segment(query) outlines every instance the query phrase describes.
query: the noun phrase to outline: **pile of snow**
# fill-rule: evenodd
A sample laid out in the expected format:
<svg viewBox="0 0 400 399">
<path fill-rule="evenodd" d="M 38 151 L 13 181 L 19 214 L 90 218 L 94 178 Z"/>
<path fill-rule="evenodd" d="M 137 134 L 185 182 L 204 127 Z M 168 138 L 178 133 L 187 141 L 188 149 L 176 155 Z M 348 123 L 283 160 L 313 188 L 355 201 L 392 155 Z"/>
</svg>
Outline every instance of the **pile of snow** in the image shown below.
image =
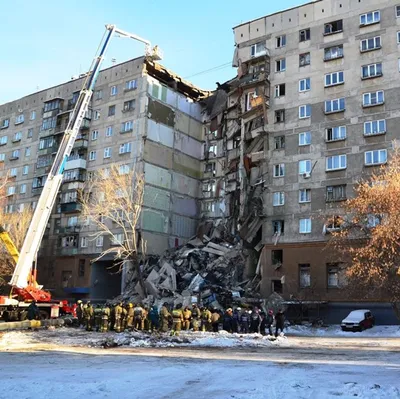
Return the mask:
<svg viewBox="0 0 400 399">
<path fill-rule="evenodd" d="M 313 327 L 309 325 L 294 325 L 288 326 L 285 330 L 285 334 L 292 336 L 303 336 L 326 337 L 335 337 L 339 336 L 344 337 L 366 337 L 364 338 L 372 337 L 391 338 L 395 338 L 400 337 L 400 326 L 375 326 L 369 329 L 359 332 L 342 331 L 340 325 L 334 325 L 326 327 Z"/>
</svg>

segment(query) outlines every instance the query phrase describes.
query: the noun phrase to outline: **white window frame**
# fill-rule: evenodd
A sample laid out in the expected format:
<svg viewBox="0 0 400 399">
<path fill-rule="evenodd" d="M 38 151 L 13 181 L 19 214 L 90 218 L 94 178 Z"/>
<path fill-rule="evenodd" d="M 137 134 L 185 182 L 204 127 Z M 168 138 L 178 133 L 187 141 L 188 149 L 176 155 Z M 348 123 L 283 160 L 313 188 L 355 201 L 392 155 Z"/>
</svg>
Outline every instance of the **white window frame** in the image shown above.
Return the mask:
<svg viewBox="0 0 400 399">
<path fill-rule="evenodd" d="M 383 72 L 382 63 L 372 63 L 374 64 L 363 65 L 361 68 L 361 73 L 362 79 L 366 79 L 370 78 L 379 77 L 383 75 Z M 368 72 L 364 76 L 364 71 Z"/>
<path fill-rule="evenodd" d="M 25 184 L 21 184 L 20 189 L 20 194 L 26 194 L 27 185 Z"/>
<path fill-rule="evenodd" d="M 113 128 L 112 126 L 108 126 L 107 125 L 106 130 L 105 136 L 108 137 L 112 137 L 113 133 Z"/>
<path fill-rule="evenodd" d="M 285 72 L 286 70 L 286 58 L 280 58 L 275 61 L 275 71 L 276 73 Z M 278 69 L 278 64 L 279 66 L 280 69 Z"/>
<path fill-rule="evenodd" d="M 311 32 L 310 28 L 306 28 L 299 31 L 299 42 L 302 43 L 310 40 L 311 38 Z M 304 40 L 302 40 L 302 33 L 304 36 Z M 307 34 L 308 31 L 308 35 Z M 308 38 L 306 37 L 308 36 Z"/>
<path fill-rule="evenodd" d="M 363 14 L 360 15 L 360 26 L 365 26 L 377 23 L 381 22 L 380 21 L 380 11 L 378 10 L 374 11 L 373 11 Z M 370 18 L 370 21 L 367 20 Z"/>
<path fill-rule="evenodd" d="M 260 42 L 253 44 L 250 48 L 250 53 L 251 57 L 257 57 L 266 54 L 266 42 L 264 41 L 265 42 Z"/>
<path fill-rule="evenodd" d="M 119 174 L 121 175 L 128 174 L 130 172 L 130 168 L 129 164 L 121 164 L 123 165 L 119 165 Z"/>
<path fill-rule="evenodd" d="M 80 244 L 81 248 L 87 248 L 88 246 L 88 237 L 84 236 L 81 237 L 81 242 Z"/>
<path fill-rule="evenodd" d="M 370 107 L 377 106 L 381 105 L 385 103 L 384 90 L 379 90 L 375 92 L 364 93 L 363 96 L 363 107 Z M 382 98 L 382 100 L 380 103 L 379 100 L 380 94 Z M 375 98 L 375 102 L 371 102 L 374 100 Z"/>
<path fill-rule="evenodd" d="M 11 196 L 15 194 L 16 190 L 16 187 L 14 186 L 9 186 L 7 189 L 7 196 Z"/>
<path fill-rule="evenodd" d="M 336 126 L 334 127 L 325 129 L 325 133 L 326 141 L 328 142 L 332 142 L 344 140 L 347 138 L 347 127 L 345 126 Z M 331 137 L 333 138 L 329 139 L 328 134 L 329 134 L 329 130 L 332 130 Z"/>
<path fill-rule="evenodd" d="M 90 151 L 89 154 L 89 161 L 95 161 L 97 157 L 97 152 L 95 151 Z"/>
<path fill-rule="evenodd" d="M 286 34 L 278 36 L 275 39 L 275 44 L 276 48 L 281 48 L 286 47 Z"/>
<path fill-rule="evenodd" d="M 275 98 L 277 98 L 285 96 L 286 90 L 286 86 L 283 82 L 282 84 L 279 84 L 275 86 L 275 88 L 274 92 Z M 281 94 L 281 86 L 284 86 L 285 87 L 284 92 L 284 94 Z"/>
<path fill-rule="evenodd" d="M 382 46 L 381 36 L 376 36 L 371 38 L 361 40 L 360 43 L 360 50 L 361 52 L 365 52 L 377 50 L 381 48 Z M 365 44 L 365 48 L 362 47 L 364 47 L 363 44 Z"/>
<path fill-rule="evenodd" d="M 131 152 L 132 144 L 131 142 L 127 142 L 129 143 L 124 143 L 120 144 L 119 151 L 120 156 L 122 154 L 130 153 Z"/>
<path fill-rule="evenodd" d="M 397 44 L 400 44 L 400 31 L 397 31 Z"/>
<path fill-rule="evenodd" d="M 30 157 L 31 153 L 31 147 L 26 147 L 25 150 L 25 157 Z"/>
<path fill-rule="evenodd" d="M 19 158 L 20 156 L 20 150 L 18 149 L 15 150 L 14 149 L 11 155 L 11 158 Z"/>
<path fill-rule="evenodd" d="M 299 175 L 302 175 L 306 173 L 311 173 L 312 165 L 312 164 L 311 160 L 302 160 L 298 161 L 298 169 Z"/>
<path fill-rule="evenodd" d="M 304 78 L 299 80 L 299 92 L 306 92 L 311 90 L 311 78 Z"/>
<path fill-rule="evenodd" d="M 110 90 L 110 96 L 114 96 L 118 94 L 118 89 L 116 85 L 115 85 L 111 87 Z"/>
<path fill-rule="evenodd" d="M 137 80 L 135 79 L 133 79 L 126 82 L 126 90 L 133 90 L 137 88 Z"/>
<path fill-rule="evenodd" d="M 101 113 L 100 112 L 99 110 L 94 110 L 93 113 L 93 119 L 95 120 L 99 120 L 100 118 Z"/>
<path fill-rule="evenodd" d="M 275 178 L 284 177 L 285 175 L 285 164 L 283 163 L 279 163 L 281 164 L 277 164 L 273 165 L 273 177 Z M 276 171 L 278 171 L 278 174 L 276 174 Z"/>
<path fill-rule="evenodd" d="M 105 238 L 101 235 L 102 236 L 97 237 L 95 241 L 95 244 L 97 248 L 103 247 L 104 239 Z"/>
<path fill-rule="evenodd" d="M 5 160 L 5 153 L 0 153 L 0 162 L 4 162 Z"/>
<path fill-rule="evenodd" d="M 311 65 L 311 54 L 310 52 L 306 52 L 306 53 L 299 54 L 299 67 L 303 67 L 306 66 Z M 303 57 L 303 62 L 301 61 L 302 59 Z"/>
<path fill-rule="evenodd" d="M 128 132 L 133 130 L 134 123 L 133 120 L 129 120 L 121 123 L 121 132 L 123 133 Z"/>
<path fill-rule="evenodd" d="M 36 111 L 32 110 L 34 111 L 31 111 L 30 116 L 30 120 L 35 120 L 36 118 Z"/>
<path fill-rule="evenodd" d="M 400 18 L 400 5 L 396 5 L 395 8 L 395 12 L 396 18 Z"/>
<path fill-rule="evenodd" d="M 22 137 L 22 133 L 23 132 L 19 131 L 15 133 L 14 132 L 13 140 L 14 142 L 21 141 Z"/>
<path fill-rule="evenodd" d="M 112 151 L 111 147 L 107 147 L 105 148 L 104 149 L 104 159 L 111 158 L 112 152 Z"/>
<path fill-rule="evenodd" d="M 345 98 L 343 97 L 331 100 L 326 100 L 324 106 L 325 110 L 325 114 L 330 114 L 334 113 L 343 112 L 345 111 Z"/>
<path fill-rule="evenodd" d="M 385 164 L 387 161 L 387 150 L 385 149 L 380 149 L 378 150 L 366 151 L 364 154 L 364 162 L 365 166 L 369 166 L 380 165 Z M 367 162 L 367 157 L 371 157 L 371 162 Z M 377 159 L 375 161 L 374 157 L 375 158 Z"/>
<path fill-rule="evenodd" d="M 384 119 L 379 119 L 381 120 L 376 120 L 364 122 L 364 135 L 367 136 L 372 136 L 376 135 L 385 134 L 386 132 L 386 120 Z"/>
<path fill-rule="evenodd" d="M 18 169 L 16 168 L 11 168 L 10 171 L 10 177 L 17 177 L 18 171 Z"/>
<path fill-rule="evenodd" d="M 24 122 L 24 114 L 21 114 L 17 116 L 15 120 L 15 124 L 20 124 Z"/>
<path fill-rule="evenodd" d="M 344 84 L 345 80 L 344 75 L 344 71 L 338 71 L 336 72 L 330 73 L 325 75 L 325 80 L 324 78 L 325 86 L 326 87 L 330 87 L 339 85 Z"/>
<path fill-rule="evenodd" d="M 22 169 L 22 173 L 23 175 L 27 175 L 29 172 L 29 165 L 24 165 Z"/>
<path fill-rule="evenodd" d="M 99 131 L 97 130 L 95 130 L 91 132 L 91 140 L 93 141 L 97 140 L 99 135 Z"/>
<path fill-rule="evenodd" d="M 274 192 L 273 195 L 273 206 L 275 207 L 279 206 L 283 206 L 285 203 L 285 193 L 283 192 Z"/>
<path fill-rule="evenodd" d="M 305 189 L 299 189 L 299 203 L 310 203 L 311 201 L 311 189 L 307 188 Z"/>
<path fill-rule="evenodd" d="M 325 49 L 324 50 L 324 61 L 328 61 L 336 59 L 341 58 L 344 56 L 344 52 L 343 45 L 335 45 L 337 46 L 332 46 Z M 328 58 L 327 55 L 327 51 L 329 51 L 330 56 Z"/>
<path fill-rule="evenodd" d="M 309 131 L 305 132 L 303 132 L 299 133 L 299 146 L 306 146 L 311 144 L 311 132 Z"/>
<path fill-rule="evenodd" d="M 326 160 L 326 171 L 330 171 L 343 170 L 347 168 L 347 155 L 345 154 L 339 154 L 341 155 L 336 155 L 327 157 Z M 333 163 L 331 167 L 329 167 L 329 163 Z M 334 163 L 337 163 L 337 166 L 334 165 Z"/>
<path fill-rule="evenodd" d="M 311 218 L 301 218 L 303 219 L 299 219 L 299 233 L 302 234 L 310 234 L 312 230 L 312 223 Z"/>
<path fill-rule="evenodd" d="M 8 136 L 4 136 L 0 137 L 0 145 L 6 145 L 8 141 Z"/>
<path fill-rule="evenodd" d="M 299 106 L 299 119 L 306 119 L 311 117 L 311 106 L 310 104 L 307 104 Z"/>
</svg>

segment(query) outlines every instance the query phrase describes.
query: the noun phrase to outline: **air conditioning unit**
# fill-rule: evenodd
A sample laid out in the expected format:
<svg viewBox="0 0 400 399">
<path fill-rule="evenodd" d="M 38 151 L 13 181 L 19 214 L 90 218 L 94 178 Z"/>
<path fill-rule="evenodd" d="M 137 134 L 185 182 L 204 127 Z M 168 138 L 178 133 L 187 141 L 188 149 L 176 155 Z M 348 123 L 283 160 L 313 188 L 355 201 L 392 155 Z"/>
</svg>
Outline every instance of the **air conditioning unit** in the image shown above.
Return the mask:
<svg viewBox="0 0 400 399">
<path fill-rule="evenodd" d="M 311 173 L 310 172 L 306 172 L 302 174 L 302 177 L 306 179 L 306 178 L 310 178 L 311 177 Z"/>
</svg>

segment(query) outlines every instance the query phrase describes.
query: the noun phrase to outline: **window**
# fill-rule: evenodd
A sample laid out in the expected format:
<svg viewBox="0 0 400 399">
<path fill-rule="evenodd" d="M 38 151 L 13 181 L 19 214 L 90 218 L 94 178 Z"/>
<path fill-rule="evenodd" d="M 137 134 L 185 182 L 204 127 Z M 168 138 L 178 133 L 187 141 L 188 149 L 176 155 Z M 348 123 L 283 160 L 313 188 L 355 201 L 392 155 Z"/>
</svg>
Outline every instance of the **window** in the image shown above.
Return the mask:
<svg viewBox="0 0 400 399">
<path fill-rule="evenodd" d="M 82 248 L 86 248 L 88 245 L 88 238 L 86 237 L 81 237 L 81 246 Z"/>
<path fill-rule="evenodd" d="M 276 48 L 281 48 L 286 46 L 286 35 L 283 35 L 276 37 Z"/>
<path fill-rule="evenodd" d="M 384 91 L 378 91 L 376 92 L 364 93 L 363 96 L 363 106 L 366 107 L 374 106 L 383 104 L 384 102 Z"/>
<path fill-rule="evenodd" d="M 152 91 L 151 95 L 156 98 L 164 102 L 168 101 L 167 100 L 167 87 L 163 85 L 161 85 L 157 82 L 153 82 L 151 87 Z"/>
<path fill-rule="evenodd" d="M 382 120 L 378 120 L 365 122 L 364 125 L 364 135 L 376 135 L 386 133 L 386 120 L 384 119 Z"/>
<path fill-rule="evenodd" d="M 309 29 L 300 30 L 299 35 L 299 41 L 302 42 L 310 40 L 310 29 L 308 28 Z"/>
<path fill-rule="evenodd" d="M 13 142 L 17 142 L 21 141 L 22 137 L 22 132 L 16 132 L 13 137 L 13 141 L 12 139 Z"/>
<path fill-rule="evenodd" d="M 106 131 L 105 136 L 107 137 L 111 137 L 113 134 L 113 130 L 112 126 L 108 126 L 106 129 Z"/>
<path fill-rule="evenodd" d="M 15 194 L 16 189 L 15 186 L 9 186 L 7 189 L 7 196 L 11 196 Z"/>
<path fill-rule="evenodd" d="M 276 60 L 276 72 L 282 72 L 286 70 L 286 60 L 285 58 L 281 58 L 283 59 Z"/>
<path fill-rule="evenodd" d="M 382 76 L 382 63 L 375 63 L 377 64 L 373 64 L 362 66 L 362 78 L 365 79 Z"/>
<path fill-rule="evenodd" d="M 78 216 L 70 216 L 72 217 L 68 217 L 67 222 L 67 226 L 70 227 L 74 227 L 78 225 Z"/>
<path fill-rule="evenodd" d="M 31 129 L 28 129 L 27 138 L 32 138 L 33 136 L 33 128 L 29 128 Z"/>
<path fill-rule="evenodd" d="M 98 130 L 94 130 L 93 132 L 92 130 L 91 136 L 91 140 L 94 141 L 98 139 L 99 134 Z"/>
<path fill-rule="evenodd" d="M 396 17 L 397 18 L 399 18 L 400 16 L 400 5 L 397 5 L 395 9 Z"/>
<path fill-rule="evenodd" d="M 340 99 L 329 100 L 325 101 L 325 111 L 326 115 L 328 113 L 343 112 L 345 109 L 345 98 L 338 98 Z"/>
<path fill-rule="evenodd" d="M 380 22 L 380 11 L 375 11 L 360 15 L 360 25 L 365 26 L 363 25 L 368 25 Z"/>
<path fill-rule="evenodd" d="M 275 86 L 275 97 L 278 97 L 285 96 L 285 84 L 280 84 Z"/>
<path fill-rule="evenodd" d="M 45 103 L 44 106 L 44 111 L 45 113 L 51 111 L 59 109 L 61 105 L 61 103 L 59 99 L 56 99 Z"/>
<path fill-rule="evenodd" d="M 78 276 L 80 277 L 84 277 L 85 273 L 85 259 L 80 259 L 79 261 Z"/>
<path fill-rule="evenodd" d="M 274 171 L 273 173 L 273 177 L 283 177 L 285 174 L 285 166 L 282 162 L 282 164 L 277 164 L 273 166 Z"/>
<path fill-rule="evenodd" d="M 311 89 L 311 85 L 310 78 L 307 78 L 299 80 L 299 92 L 303 92 L 308 91 Z"/>
<path fill-rule="evenodd" d="M 96 151 L 90 151 L 89 156 L 89 161 L 93 161 L 96 160 Z"/>
<path fill-rule="evenodd" d="M 311 132 L 301 132 L 303 133 L 299 133 L 299 146 L 311 145 Z"/>
<path fill-rule="evenodd" d="M 8 140 L 8 137 L 6 136 L 2 136 L 0 139 L 0 145 L 6 145 Z"/>
<path fill-rule="evenodd" d="M 284 149 L 285 147 L 285 136 L 276 136 L 278 137 L 274 137 L 274 148 L 275 150 Z"/>
<path fill-rule="evenodd" d="M 311 189 L 300 189 L 299 192 L 299 203 L 307 203 L 311 202 Z"/>
<path fill-rule="evenodd" d="M 1 153 L 0 156 L 0 162 L 4 162 L 5 160 L 5 153 Z"/>
<path fill-rule="evenodd" d="M 36 116 L 36 111 L 31 111 L 30 116 L 30 120 L 35 120 Z"/>
<path fill-rule="evenodd" d="M 131 120 L 132 121 L 127 121 L 121 124 L 121 133 L 124 133 L 129 132 L 133 130 L 133 121 Z"/>
<path fill-rule="evenodd" d="M 342 20 L 337 20 L 339 21 L 335 21 L 325 24 L 324 27 L 324 35 L 328 35 L 336 33 L 343 31 L 343 24 Z"/>
<path fill-rule="evenodd" d="M 367 227 L 370 228 L 374 228 L 381 224 L 381 217 L 377 215 L 368 215 L 367 220 Z"/>
<path fill-rule="evenodd" d="M 31 154 L 31 149 L 30 147 L 26 147 L 25 150 L 25 157 L 29 157 Z"/>
<path fill-rule="evenodd" d="M 5 213 L 8 214 L 13 213 L 14 211 L 14 206 L 13 204 L 9 204 L 5 206 Z"/>
<path fill-rule="evenodd" d="M 327 157 L 326 162 L 326 171 L 328 171 L 344 169 L 347 167 L 347 156 L 345 155 L 337 155 L 333 156 Z"/>
<path fill-rule="evenodd" d="M 273 229 L 273 233 L 276 234 L 283 234 L 284 232 L 284 221 L 282 220 L 274 220 L 276 221 L 272 221 Z"/>
<path fill-rule="evenodd" d="M 368 39 L 361 40 L 360 44 L 360 48 L 361 52 L 376 50 L 381 48 L 381 39 L 378 35 L 377 37 L 375 37 Z"/>
<path fill-rule="evenodd" d="M 302 119 L 311 117 L 311 105 L 307 104 L 309 105 L 303 105 L 299 107 L 299 118 Z"/>
<path fill-rule="evenodd" d="M 260 43 L 253 44 L 251 47 L 251 57 L 255 57 L 263 55 L 266 53 L 266 46 L 265 42 L 258 42 Z"/>
<path fill-rule="evenodd" d="M 123 112 L 133 111 L 135 108 L 135 99 L 134 99 L 124 102 L 123 107 Z"/>
<path fill-rule="evenodd" d="M 285 121 L 285 110 L 283 109 L 279 110 L 276 110 L 275 113 L 275 123 L 281 123 Z"/>
<path fill-rule="evenodd" d="M 94 93 L 94 99 L 97 100 L 101 100 L 103 96 L 103 94 L 102 90 L 96 90 Z"/>
<path fill-rule="evenodd" d="M 284 200 L 285 196 L 284 192 L 277 192 L 273 193 L 273 206 L 280 206 L 284 205 Z"/>
<path fill-rule="evenodd" d="M 397 44 L 400 44 L 400 31 L 398 31 L 397 34 Z"/>
<path fill-rule="evenodd" d="M 119 150 L 119 154 L 121 154 L 130 153 L 131 151 L 131 143 L 123 143 L 125 144 L 121 144 Z"/>
<path fill-rule="evenodd" d="M 111 244 L 114 245 L 119 245 L 121 246 L 125 240 L 124 239 L 124 233 L 115 233 L 111 240 Z"/>
<path fill-rule="evenodd" d="M 108 112 L 108 116 L 111 117 L 109 116 L 114 116 L 116 111 L 116 107 L 115 105 L 111 105 L 110 107 L 109 105 Z"/>
<path fill-rule="evenodd" d="M 9 159 L 13 160 L 18 159 L 20 155 L 20 150 L 18 149 L 16 150 L 14 150 L 11 155 L 11 158 Z"/>
<path fill-rule="evenodd" d="M 299 284 L 300 288 L 306 288 L 311 286 L 310 266 L 310 264 L 299 264 Z"/>
<path fill-rule="evenodd" d="M 124 164 L 119 166 L 119 174 L 121 175 L 128 174 L 130 171 L 130 166 L 128 164 Z"/>
<path fill-rule="evenodd" d="M 103 240 L 104 242 L 103 236 L 99 236 L 98 238 L 97 236 L 95 243 L 96 247 L 103 247 Z"/>
<path fill-rule="evenodd" d="M 17 116 L 15 120 L 15 124 L 20 124 L 24 122 L 24 116 L 25 115 L 21 114 Z"/>
<path fill-rule="evenodd" d="M 328 263 L 327 266 L 327 284 L 328 288 L 337 288 L 339 285 L 339 269 L 338 264 L 334 263 Z"/>
<path fill-rule="evenodd" d="M 299 219 L 299 233 L 304 234 L 312 233 L 311 232 L 312 224 L 310 218 Z"/>
<path fill-rule="evenodd" d="M 22 170 L 22 174 L 25 175 L 27 175 L 29 172 L 29 165 L 24 165 Z"/>
<path fill-rule="evenodd" d="M 25 184 L 21 184 L 20 189 L 20 194 L 26 194 L 27 185 Z"/>
<path fill-rule="evenodd" d="M 275 292 L 279 294 L 282 294 L 283 290 L 283 284 L 281 280 L 271 280 L 272 290 L 272 292 Z"/>
<path fill-rule="evenodd" d="M 205 173 L 212 172 L 214 174 L 216 171 L 216 163 L 214 162 L 207 162 L 209 163 L 205 163 L 204 167 L 204 171 Z"/>
<path fill-rule="evenodd" d="M 51 137 L 47 137 L 40 139 L 39 144 L 39 150 L 47 149 L 52 147 L 54 143 L 54 140 L 53 136 L 49 136 Z"/>
<path fill-rule="evenodd" d="M 108 147 L 104 149 L 104 158 L 110 158 L 112 153 L 112 151 L 111 147 Z"/>
<path fill-rule="evenodd" d="M 125 90 L 133 90 L 137 88 L 137 83 L 135 79 L 133 80 L 127 81 L 125 85 Z"/>
<path fill-rule="evenodd" d="M 298 162 L 299 168 L 299 175 L 307 174 L 311 173 L 311 160 L 302 160 Z"/>
<path fill-rule="evenodd" d="M 299 66 L 302 67 L 308 65 L 310 65 L 311 57 L 310 53 L 299 54 Z"/>
<path fill-rule="evenodd" d="M 369 151 L 365 152 L 365 165 L 377 165 L 386 163 L 387 159 L 387 150 L 385 149 L 381 149 L 383 150 L 379 150 Z"/>
<path fill-rule="evenodd" d="M 117 86 L 112 86 L 110 91 L 110 95 L 113 96 L 117 95 L 118 89 L 117 91 Z"/>
<path fill-rule="evenodd" d="M 42 123 L 41 128 L 42 132 L 44 130 L 54 129 L 56 127 L 57 117 L 50 117 L 48 118 L 44 118 Z"/>
<path fill-rule="evenodd" d="M 344 222 L 343 218 L 340 216 L 334 215 L 328 220 L 324 227 L 325 232 L 327 233 L 341 230 Z"/>
<path fill-rule="evenodd" d="M 257 98 L 257 91 L 250 91 L 252 92 L 248 92 L 245 97 L 246 107 L 246 111 L 250 111 L 252 109 L 252 105 L 251 100 Z"/>
<path fill-rule="evenodd" d="M 100 118 L 100 111 L 98 110 L 94 110 L 93 113 L 93 119 L 95 120 L 99 120 Z"/>
<path fill-rule="evenodd" d="M 9 124 L 10 120 L 8 119 L 4 119 L 3 118 L 2 123 L 0 127 L 0 129 L 4 129 L 9 127 Z"/>
<path fill-rule="evenodd" d="M 325 75 L 325 87 L 333 86 L 341 84 L 345 83 L 344 82 L 344 72 L 342 71 L 340 72 L 336 72 L 328 74 Z"/>
<path fill-rule="evenodd" d="M 281 250 L 272 250 L 271 253 L 271 261 L 272 265 L 282 265 L 283 261 L 283 250 L 279 249 Z"/>
<path fill-rule="evenodd" d="M 327 128 L 326 131 L 326 141 L 330 142 L 333 141 L 344 140 L 346 137 L 346 126 L 339 126 L 337 127 Z"/>
<path fill-rule="evenodd" d="M 11 168 L 10 173 L 10 177 L 16 177 L 17 175 L 17 170 L 18 172 L 17 168 Z"/>
<path fill-rule="evenodd" d="M 337 45 L 339 46 L 334 46 L 326 48 L 325 47 L 324 54 L 324 60 L 327 61 L 339 58 L 341 58 L 344 56 L 343 49 L 343 45 Z"/>
</svg>

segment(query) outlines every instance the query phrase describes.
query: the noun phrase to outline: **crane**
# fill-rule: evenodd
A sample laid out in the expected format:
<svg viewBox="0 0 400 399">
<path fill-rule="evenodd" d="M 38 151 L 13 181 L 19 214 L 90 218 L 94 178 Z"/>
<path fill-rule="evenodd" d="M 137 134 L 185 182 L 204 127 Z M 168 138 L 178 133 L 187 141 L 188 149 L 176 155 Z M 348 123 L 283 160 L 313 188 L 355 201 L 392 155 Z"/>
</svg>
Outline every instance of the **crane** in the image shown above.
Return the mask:
<svg viewBox="0 0 400 399">
<path fill-rule="evenodd" d="M 20 254 L 5 230 L 0 230 L 0 238 L 16 262 L 16 266 L 12 277 L 9 283 L 22 300 L 34 300 L 40 302 L 51 302 L 51 294 L 43 289 L 36 281 L 37 268 L 35 262 L 39 248 L 55 202 L 62 181 L 63 171 L 76 139 L 83 120 L 87 112 L 97 77 L 107 49 L 113 35 L 134 39 L 145 44 L 145 55 L 155 60 L 162 59 L 157 45 L 152 48 L 150 42 L 136 35 L 119 29 L 114 25 L 108 24 L 99 47 L 99 53 L 95 57 L 87 74 L 75 105 L 72 111 L 63 137 L 34 212 L 33 216 L 21 249 Z"/>
</svg>

